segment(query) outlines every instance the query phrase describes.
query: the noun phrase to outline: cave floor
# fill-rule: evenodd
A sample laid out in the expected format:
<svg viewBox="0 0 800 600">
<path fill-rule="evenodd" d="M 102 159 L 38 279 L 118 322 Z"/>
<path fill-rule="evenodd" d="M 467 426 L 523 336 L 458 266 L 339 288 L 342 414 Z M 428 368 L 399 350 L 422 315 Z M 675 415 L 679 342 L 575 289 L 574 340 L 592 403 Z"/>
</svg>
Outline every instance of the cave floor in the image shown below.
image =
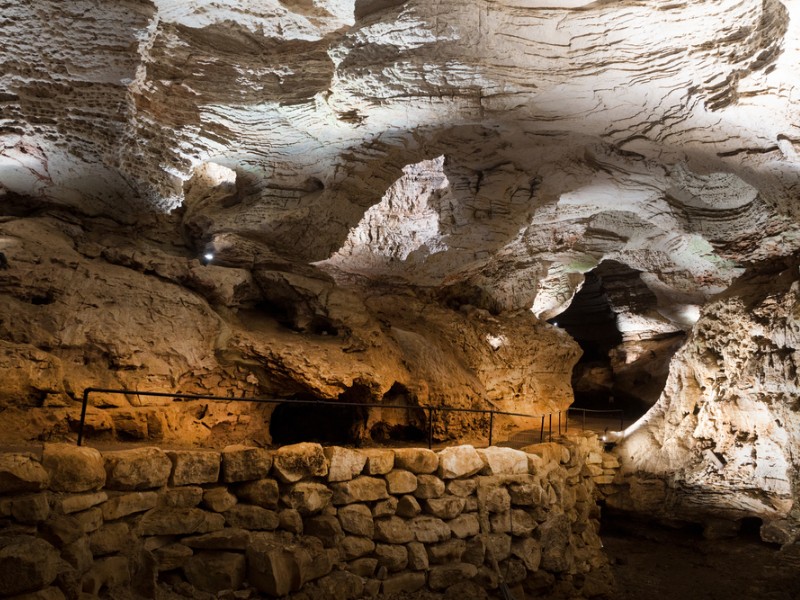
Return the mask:
<svg viewBox="0 0 800 600">
<path fill-rule="evenodd" d="M 618 518 L 610 522 L 605 521 L 601 536 L 610 561 L 617 585 L 615 600 L 800 600 L 800 552 L 796 551 L 791 555 L 775 546 L 760 542 L 755 535 L 732 539 L 706 540 L 699 533 L 633 522 L 623 523 Z"/>
</svg>

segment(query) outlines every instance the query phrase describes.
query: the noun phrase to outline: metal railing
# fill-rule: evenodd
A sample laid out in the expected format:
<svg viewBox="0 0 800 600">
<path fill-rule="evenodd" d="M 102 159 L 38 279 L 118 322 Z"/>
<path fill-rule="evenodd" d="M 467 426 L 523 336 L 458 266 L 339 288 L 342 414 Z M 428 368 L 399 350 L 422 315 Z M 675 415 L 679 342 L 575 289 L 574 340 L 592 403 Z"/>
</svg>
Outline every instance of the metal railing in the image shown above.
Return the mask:
<svg viewBox="0 0 800 600">
<path fill-rule="evenodd" d="M 121 389 L 95 388 L 91 387 L 84 390 L 78 432 L 77 445 L 81 446 L 83 442 L 86 416 L 89 397 L 93 393 L 128 395 L 151 397 L 172 398 L 176 400 L 201 400 L 225 402 L 244 402 L 268 404 L 303 404 L 332 407 L 344 407 L 419 410 L 426 412 L 428 448 L 433 447 L 433 433 L 434 413 L 467 413 L 488 415 L 488 446 L 492 445 L 493 441 L 495 416 L 535 419 L 539 430 L 539 441 L 544 442 L 546 423 L 549 438 L 552 442 L 554 414 L 556 418 L 556 431 L 559 436 L 562 432 L 562 412 L 539 415 L 501 411 L 490 409 L 476 409 L 440 406 L 416 406 L 376 403 L 364 403 L 284 398 L 233 397 L 213 395 L 142 391 Z M 563 418 L 563 432 L 567 432 L 567 419 Z"/>
<path fill-rule="evenodd" d="M 587 413 L 599 415 L 619 415 L 619 429 L 620 431 L 624 429 L 624 411 L 621 409 L 605 409 L 601 410 L 597 409 L 589 409 L 577 407 L 570 407 L 568 410 L 568 414 L 574 412 L 578 412 L 582 413 L 582 429 L 586 430 L 586 415 Z"/>
</svg>

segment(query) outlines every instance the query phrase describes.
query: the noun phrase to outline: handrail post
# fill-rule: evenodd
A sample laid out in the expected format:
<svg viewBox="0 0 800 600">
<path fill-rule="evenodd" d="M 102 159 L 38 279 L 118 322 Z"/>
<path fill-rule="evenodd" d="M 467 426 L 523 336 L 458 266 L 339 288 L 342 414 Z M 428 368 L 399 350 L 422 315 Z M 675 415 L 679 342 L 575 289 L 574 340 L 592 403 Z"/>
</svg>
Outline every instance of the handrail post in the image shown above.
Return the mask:
<svg viewBox="0 0 800 600">
<path fill-rule="evenodd" d="M 549 441 L 552 442 L 552 413 L 550 413 L 549 416 Z"/>
<path fill-rule="evenodd" d="M 432 450 L 432 441 L 433 437 L 432 430 L 432 419 L 433 407 L 427 407 L 428 413 L 428 448 Z"/>
<path fill-rule="evenodd" d="M 83 393 L 82 404 L 80 419 L 79 423 L 77 445 L 80 446 L 82 445 L 86 412 L 87 411 L 88 397 L 93 388 L 86 388 Z"/>
<path fill-rule="evenodd" d="M 568 408 L 565 415 L 564 431 L 565 435 L 568 431 L 569 411 L 570 409 Z"/>
<path fill-rule="evenodd" d="M 543 435 L 545 419 L 545 418 L 544 414 L 541 418 L 540 440 L 540 443 L 544 442 L 543 441 Z"/>
<path fill-rule="evenodd" d="M 558 435 L 561 436 L 561 411 L 559 411 L 558 414 Z"/>
<path fill-rule="evenodd" d="M 494 414 L 494 410 L 490 410 L 489 412 L 490 416 L 489 421 L 489 429 L 488 444 L 491 448 L 492 445 L 493 437 L 493 426 Z"/>
</svg>

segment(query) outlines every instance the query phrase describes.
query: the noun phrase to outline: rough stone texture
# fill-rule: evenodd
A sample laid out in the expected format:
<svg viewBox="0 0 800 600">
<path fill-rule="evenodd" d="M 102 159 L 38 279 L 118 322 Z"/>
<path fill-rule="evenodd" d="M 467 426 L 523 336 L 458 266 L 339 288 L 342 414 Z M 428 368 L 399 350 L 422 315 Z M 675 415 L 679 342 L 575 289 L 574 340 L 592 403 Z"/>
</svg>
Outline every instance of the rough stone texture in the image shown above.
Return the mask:
<svg viewBox="0 0 800 600">
<path fill-rule="evenodd" d="M 145 511 L 156 507 L 159 501 L 159 496 L 157 492 L 138 492 L 116 495 L 108 499 L 101 507 L 104 520 L 112 520 L 121 518 L 131 514 Z"/>
<path fill-rule="evenodd" d="M 465 445 L 460 446 L 445 448 L 438 453 L 439 457 L 439 465 L 438 474 L 441 479 L 455 479 L 461 477 L 468 477 L 483 469 L 484 463 L 479 453 L 471 446 Z"/>
<path fill-rule="evenodd" d="M 235 506 L 238 501 L 236 496 L 228 491 L 228 487 L 220 486 L 204 490 L 202 504 L 206 509 L 216 512 L 224 512 Z"/>
<path fill-rule="evenodd" d="M 201 451 L 174 451 L 167 451 L 167 455 L 173 463 L 172 473 L 169 481 L 170 485 L 177 486 L 218 482 L 219 477 L 221 460 L 219 452 Z"/>
<path fill-rule="evenodd" d="M 108 495 L 104 492 L 97 492 L 95 493 L 65 496 L 58 499 L 58 505 L 61 512 L 68 514 L 85 510 L 102 503 L 108 499 Z"/>
<path fill-rule="evenodd" d="M 197 533 L 205 533 L 223 528 L 225 519 L 222 515 L 211 513 L 198 509 L 155 508 L 144 514 L 137 527 L 139 533 L 143 535 L 185 535 Z"/>
<path fill-rule="evenodd" d="M 283 504 L 298 511 L 302 515 L 307 515 L 317 513 L 326 507 L 330 503 L 333 493 L 328 487 L 323 484 L 314 482 L 301 481 L 288 487 L 281 497 Z"/>
<path fill-rule="evenodd" d="M 328 462 L 328 481 L 348 481 L 359 475 L 362 471 L 367 461 L 367 457 L 360 452 L 337 446 L 324 448 L 324 454 Z"/>
<path fill-rule="evenodd" d="M 0 456 L 0 494 L 11 494 L 38 491 L 46 487 L 49 481 L 49 476 L 46 470 L 31 455 L 19 453 L 5 453 Z"/>
<path fill-rule="evenodd" d="M 389 493 L 395 495 L 413 493 L 416 489 L 418 484 L 416 475 L 410 471 L 400 469 L 396 469 L 385 475 L 387 486 Z"/>
<path fill-rule="evenodd" d="M 266 450 L 262 448 L 256 448 L 239 445 L 225 447 L 221 454 L 222 472 L 222 481 L 229 482 L 247 481 L 265 478 L 269 472 L 272 465 L 272 455 Z"/>
<path fill-rule="evenodd" d="M 364 476 L 361 476 L 351 481 L 340 483 L 335 483 L 331 485 L 333 492 L 332 501 L 334 505 L 348 504 L 358 502 L 367 502 L 385 499 L 388 495 L 386 481 L 382 479 Z"/>
<path fill-rule="evenodd" d="M 367 457 L 364 473 L 368 475 L 383 475 L 390 472 L 394 466 L 394 451 L 390 449 L 373 449 L 371 448 L 360 451 Z"/>
<path fill-rule="evenodd" d="M 436 476 L 430 475 L 422 475 L 418 476 L 418 483 L 417 488 L 414 492 L 414 496 L 420 499 L 438 498 L 444 494 L 446 488 L 444 482 Z"/>
<path fill-rule="evenodd" d="M 50 479 L 49 486 L 53 491 L 68 492 L 82 492 L 98 489 L 106 483 L 106 472 L 103 465 L 103 458 L 99 451 L 92 448 L 78 447 L 67 444 L 45 444 L 43 449 L 42 464 L 49 474 Z"/>
<path fill-rule="evenodd" d="M 254 481 L 249 481 L 236 486 L 235 491 L 236 495 L 241 501 L 267 508 L 276 508 L 278 504 L 280 494 L 278 484 L 274 479 L 261 479 Z"/>
<path fill-rule="evenodd" d="M 189 582 L 197 588 L 206 592 L 217 593 L 223 590 L 236 590 L 241 587 L 246 575 L 246 563 L 244 554 L 226 552 L 212 552 L 204 551 L 190 557 L 182 568 Z"/>
<path fill-rule="evenodd" d="M 58 551 L 50 544 L 41 539 L 27 536 L 0 537 L 0 595 L 9 596 L 38 590 L 47 587 L 56 577 L 60 569 L 60 559 Z"/>
<path fill-rule="evenodd" d="M 328 462 L 322 447 L 318 444 L 310 443 L 301 443 L 289 446 L 284 446 L 278 449 L 274 456 L 273 468 L 276 475 L 281 481 L 291 483 L 308 477 L 325 476 L 328 472 Z"/>
<path fill-rule="evenodd" d="M 352 534 L 372 538 L 374 534 L 374 522 L 370 508 L 362 504 L 353 504 L 339 508 L 337 515 L 343 530 Z"/>
<path fill-rule="evenodd" d="M 483 461 L 485 466 L 481 472 L 486 475 L 519 474 L 524 474 L 528 473 L 528 459 L 526 454 L 522 451 L 504 447 L 491 447 L 483 449 L 478 449 L 477 452 Z"/>
<path fill-rule="evenodd" d="M 240 504 L 224 511 L 225 523 L 230 527 L 254 530 L 273 530 L 277 528 L 279 524 L 279 519 L 277 513 L 271 510 L 256 506 Z"/>
<path fill-rule="evenodd" d="M 172 463 L 168 456 L 161 450 L 157 448 L 138 448 L 129 450 L 123 450 L 104 453 L 104 464 L 107 476 L 106 485 L 109 489 L 130 490 L 138 490 L 161 487 L 166 485 L 172 471 Z"/>
<path fill-rule="evenodd" d="M 395 468 L 400 469 L 404 469 L 417 474 L 429 474 L 435 472 L 438 466 L 439 460 L 437 455 L 431 450 L 419 448 L 401 448 L 395 450 Z"/>
</svg>

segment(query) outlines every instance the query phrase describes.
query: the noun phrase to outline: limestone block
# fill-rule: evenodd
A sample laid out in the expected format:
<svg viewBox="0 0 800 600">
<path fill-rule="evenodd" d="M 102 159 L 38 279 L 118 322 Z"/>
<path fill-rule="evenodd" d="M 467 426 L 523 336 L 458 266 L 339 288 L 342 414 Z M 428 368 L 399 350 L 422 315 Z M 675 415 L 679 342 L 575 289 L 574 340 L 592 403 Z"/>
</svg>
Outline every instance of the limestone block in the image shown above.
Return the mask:
<svg viewBox="0 0 800 600">
<path fill-rule="evenodd" d="M 424 587 L 426 583 L 426 577 L 424 573 L 418 572 L 408 572 L 394 575 L 385 579 L 381 584 L 381 593 L 388 596 L 399 594 L 413 594 Z"/>
<path fill-rule="evenodd" d="M 570 452 L 564 445 L 553 442 L 546 442 L 525 447 L 523 450 L 527 453 L 535 455 L 542 459 L 542 464 L 555 463 L 567 464 L 570 459 Z"/>
<path fill-rule="evenodd" d="M 137 492 L 115 495 L 108 499 L 101 507 L 103 518 L 108 521 L 117 519 L 140 512 L 152 509 L 158 505 L 160 496 L 158 492 L 148 491 L 146 492 Z"/>
<path fill-rule="evenodd" d="M 185 537 L 181 540 L 182 544 L 192 549 L 211 550 L 245 550 L 250 540 L 251 535 L 249 531 L 244 529 L 231 527 L 227 527 L 223 529 L 200 535 Z"/>
<path fill-rule="evenodd" d="M 456 563 L 461 562 L 462 556 L 466 550 L 467 544 L 465 540 L 453 538 L 443 542 L 427 546 L 427 552 L 430 564 L 439 564 Z"/>
<path fill-rule="evenodd" d="M 170 486 L 179 486 L 208 483 L 215 483 L 219 480 L 221 457 L 219 452 L 194 450 L 173 450 L 166 453 L 173 465 L 172 472 L 169 480 Z"/>
<path fill-rule="evenodd" d="M 302 515 L 310 515 L 319 512 L 326 507 L 330 503 L 333 493 L 327 486 L 321 483 L 306 481 L 301 481 L 286 487 L 281 499 L 284 505 L 296 510 Z"/>
<path fill-rule="evenodd" d="M 57 505 L 60 511 L 65 514 L 69 514 L 85 510 L 102 503 L 108 499 L 108 495 L 104 492 L 96 492 L 94 493 L 82 494 L 61 496 L 58 500 Z"/>
<path fill-rule="evenodd" d="M 271 597 L 281 597 L 299 589 L 302 583 L 296 558 L 291 551 L 269 540 L 257 537 L 248 547 L 246 552 L 247 574 L 247 580 L 261 592 Z"/>
<path fill-rule="evenodd" d="M 542 568 L 550 572 L 557 573 L 570 571 L 574 561 L 570 544 L 570 524 L 567 516 L 561 513 L 552 513 L 547 520 L 539 526 L 539 539 L 542 549 Z"/>
<path fill-rule="evenodd" d="M 429 566 L 428 556 L 425 545 L 419 542 L 411 542 L 406 545 L 408 552 L 408 568 L 415 571 L 423 571 L 428 570 Z"/>
<path fill-rule="evenodd" d="M 456 563 L 447 565 L 439 565 L 431 568 L 428 577 L 428 586 L 435 591 L 444 590 L 459 582 L 470 579 L 476 576 L 478 571 L 474 565 L 467 563 Z"/>
<path fill-rule="evenodd" d="M 276 512 L 268 509 L 253 505 L 238 504 L 229 509 L 224 512 L 225 522 L 228 527 L 239 528 L 251 530 L 259 530 L 270 531 L 276 529 L 280 523 Z"/>
<path fill-rule="evenodd" d="M 61 557 L 81 575 L 87 571 L 93 563 L 94 558 L 89 546 L 89 538 L 84 536 L 63 547 L 61 553 Z"/>
<path fill-rule="evenodd" d="M 543 506 L 546 502 L 546 495 L 544 490 L 541 485 L 533 481 L 528 482 L 514 483 L 507 487 L 513 505 L 520 506 Z"/>
<path fill-rule="evenodd" d="M 366 458 L 366 464 L 363 472 L 368 475 L 384 475 L 392 470 L 394 466 L 394 451 L 390 449 L 364 449 L 360 451 Z"/>
<path fill-rule="evenodd" d="M 449 520 L 454 518 L 461 514 L 465 506 L 466 502 L 463 497 L 453 496 L 444 496 L 439 498 L 432 498 L 424 500 L 424 504 L 425 512 L 441 519 Z"/>
<path fill-rule="evenodd" d="M 607 453 L 603 453 L 602 458 L 601 466 L 605 469 L 618 469 L 620 466 L 619 460 L 617 456 L 612 454 Z"/>
<path fill-rule="evenodd" d="M 305 442 L 279 448 L 275 453 L 273 461 L 273 470 L 278 479 L 287 483 L 292 483 L 305 478 L 316 477 L 325 477 L 328 473 L 328 463 L 321 445 L 314 443 Z"/>
<path fill-rule="evenodd" d="M 189 558 L 193 556 L 193 550 L 189 547 L 181 543 L 173 543 L 159 547 L 152 552 L 156 562 L 156 567 L 158 571 L 167 571 L 183 567 L 187 562 Z"/>
<path fill-rule="evenodd" d="M 419 503 L 415 497 L 410 495 L 403 495 L 398 501 L 396 513 L 399 516 L 405 518 L 412 518 L 420 514 L 422 510 Z"/>
<path fill-rule="evenodd" d="M 489 515 L 490 526 L 490 530 L 495 533 L 509 533 L 511 530 L 511 514 L 509 510 L 505 512 L 497 513 L 493 513 Z"/>
<path fill-rule="evenodd" d="M 377 558 L 365 557 L 367 558 L 361 557 L 348 562 L 345 568 L 350 572 L 355 574 L 363 578 L 369 578 L 373 576 L 377 568 L 378 562 Z"/>
<path fill-rule="evenodd" d="M 441 479 L 433 475 L 423 474 L 417 477 L 418 483 L 417 488 L 414 493 L 414 496 L 419 499 L 439 498 L 445 493 L 445 484 Z"/>
<path fill-rule="evenodd" d="M 192 508 L 198 506 L 203 498 L 203 488 L 196 486 L 184 486 L 186 487 L 170 488 L 165 489 L 160 492 L 158 506 L 181 508 Z"/>
<path fill-rule="evenodd" d="M 464 553 L 462 556 L 462 561 L 466 563 L 475 565 L 477 567 L 483 565 L 486 558 L 486 543 L 482 537 L 475 537 L 467 541 L 467 545 Z"/>
<path fill-rule="evenodd" d="M 0 596 L 10 596 L 39 590 L 48 586 L 54 581 L 61 568 L 61 561 L 58 551 L 49 543 L 41 539 L 30 536 L 11 536 L 9 537 L 0 537 Z"/>
<path fill-rule="evenodd" d="M 363 504 L 355 504 L 345 506 L 339 509 L 337 515 L 343 530 L 354 535 L 372 538 L 374 534 L 374 522 L 370 508 Z"/>
<path fill-rule="evenodd" d="M 379 567 L 384 567 L 390 572 L 396 572 L 404 570 L 408 564 L 408 551 L 406 547 L 401 545 L 381 544 L 377 544 L 374 552 L 377 559 Z"/>
<path fill-rule="evenodd" d="M 339 600 L 355 600 L 362 597 L 364 586 L 361 577 L 346 571 L 336 571 L 318 580 L 317 584 L 322 593 L 324 598 L 329 598 Z"/>
<path fill-rule="evenodd" d="M 408 522 L 408 526 L 414 535 L 414 539 L 418 542 L 425 543 L 433 543 L 448 540 L 451 536 L 451 529 L 445 522 L 436 517 L 425 515 L 413 518 Z"/>
<path fill-rule="evenodd" d="M 223 512 L 227 511 L 236 505 L 238 501 L 237 497 L 229 492 L 228 488 L 223 486 L 204 489 L 202 505 L 207 509 L 216 512 Z"/>
<path fill-rule="evenodd" d="M 438 456 L 432 450 L 420 448 L 400 448 L 394 450 L 395 459 L 394 463 L 395 469 L 404 469 L 416 474 L 427 474 L 434 473 L 438 467 Z"/>
<path fill-rule="evenodd" d="M 537 522 L 531 514 L 521 509 L 513 509 L 510 511 L 511 531 L 512 535 L 524 537 L 530 535 L 537 526 Z"/>
<path fill-rule="evenodd" d="M 442 450 L 438 453 L 439 459 L 438 476 L 445 480 L 471 476 L 479 472 L 484 467 L 484 463 L 481 457 L 473 446 L 469 445 L 463 445 L 461 446 L 449 447 Z"/>
<path fill-rule="evenodd" d="M 271 509 L 277 508 L 279 501 L 280 494 L 278 482 L 270 478 L 259 479 L 248 481 L 238 484 L 233 488 L 233 492 L 240 501 Z"/>
<path fill-rule="evenodd" d="M 484 586 L 479 585 L 475 580 L 462 581 L 455 584 L 448 588 L 444 596 L 445 600 L 460 600 L 464 599 L 475 600 L 489 600 L 490 598 Z M 512 597 L 515 599 L 522 599 L 526 598 L 523 590 L 512 590 Z M 492 589 L 491 586 L 486 586 Z"/>
<path fill-rule="evenodd" d="M 103 453 L 104 463 L 107 476 L 106 485 L 107 489 L 122 490 L 140 490 L 161 487 L 167 484 L 172 468 L 172 463 L 169 458 L 162 450 L 152 447 L 109 452 Z"/>
<path fill-rule="evenodd" d="M 358 451 L 337 446 L 333 446 L 324 448 L 324 454 L 328 462 L 328 482 L 348 481 L 361 474 L 367 461 L 367 456 Z"/>
<path fill-rule="evenodd" d="M 73 522 L 82 533 L 89 533 L 98 529 L 104 523 L 103 510 L 99 507 L 93 507 L 87 510 L 72 514 L 71 518 Z"/>
<path fill-rule="evenodd" d="M 326 548 L 333 548 L 337 546 L 345 536 L 339 521 L 335 516 L 327 515 L 318 515 L 304 519 L 304 533 L 309 536 L 313 536 L 319 539 Z"/>
<path fill-rule="evenodd" d="M 68 444 L 46 443 L 43 448 L 42 465 L 49 475 L 49 490 L 60 492 L 82 492 L 100 489 L 106 482 L 106 473 L 103 462 L 103 457 L 96 449 L 85 447 L 79 447 Z"/>
<path fill-rule="evenodd" d="M 479 502 L 477 496 L 469 496 L 465 498 L 465 505 L 464 512 L 475 512 L 479 510 Z"/>
<path fill-rule="evenodd" d="M 453 536 L 463 539 L 472 537 L 478 535 L 480 532 L 480 524 L 477 516 L 473 512 L 468 514 L 463 514 L 447 522 L 448 527 L 449 526 Z"/>
<path fill-rule="evenodd" d="M 407 494 L 415 491 L 417 487 L 417 476 L 411 471 L 396 469 L 385 475 L 386 480 L 389 493 L 394 495 Z"/>
<path fill-rule="evenodd" d="M 386 485 L 386 481 L 382 479 L 365 476 L 361 476 L 353 480 L 347 482 L 333 483 L 331 486 L 333 493 L 332 501 L 334 505 L 350 504 L 360 502 L 368 502 L 385 499 L 389 496 Z"/>
<path fill-rule="evenodd" d="M 373 507 L 372 512 L 374 518 L 393 516 L 396 514 L 399 503 L 398 499 L 392 496 L 391 496 L 385 500 L 375 503 Z"/>
<path fill-rule="evenodd" d="M 508 490 L 504 487 L 494 487 L 487 490 L 485 500 L 485 505 L 488 511 L 496 513 L 505 512 L 509 511 L 511 508 L 511 499 Z"/>
<path fill-rule="evenodd" d="M 225 518 L 220 514 L 207 512 L 197 508 L 185 509 L 161 507 L 152 509 L 143 515 L 137 528 L 138 535 L 185 535 L 215 531 L 223 528 L 225 524 Z"/>
<path fill-rule="evenodd" d="M 221 453 L 221 462 L 222 480 L 227 483 L 263 479 L 267 477 L 273 462 L 273 455 L 266 449 L 241 445 L 232 445 L 224 448 Z"/>
<path fill-rule="evenodd" d="M 83 526 L 80 518 L 81 512 L 77 515 L 63 516 L 53 516 L 47 521 L 39 526 L 42 534 L 47 539 L 58 546 L 62 546 L 73 542 L 82 536 L 86 530 Z M 102 523 L 102 512 L 98 509 L 91 509 L 86 513 L 96 511 L 100 517 L 100 523 Z"/>
<path fill-rule="evenodd" d="M 246 571 L 245 556 L 239 553 L 202 551 L 190 557 L 183 568 L 184 573 L 188 581 L 198 589 L 212 593 L 217 593 L 223 590 L 240 590 L 245 579 Z"/>
<path fill-rule="evenodd" d="M 49 481 L 49 475 L 45 469 L 32 455 L 25 453 L 0 453 L 0 495 L 7 494 L 15 494 L 39 491 L 46 488 Z"/>
<path fill-rule="evenodd" d="M 527 569 L 532 572 L 538 571 L 541 563 L 542 551 L 541 544 L 536 540 L 532 538 L 525 538 L 523 539 L 516 539 L 512 541 L 511 551 L 512 555 L 518 557 L 524 564 Z"/>
<path fill-rule="evenodd" d="M 134 540 L 131 534 L 130 528 L 126 522 L 116 522 L 105 524 L 89 536 L 90 549 L 94 556 L 101 556 L 121 552 L 130 547 Z"/>
<path fill-rule="evenodd" d="M 498 562 L 505 560 L 511 555 L 511 548 L 512 540 L 511 536 L 503 533 L 492 533 L 485 536 L 486 550 L 487 553 L 491 553 Z"/>
<path fill-rule="evenodd" d="M 291 532 L 298 535 L 303 535 L 303 524 L 302 515 L 297 510 L 291 509 L 285 509 L 278 512 L 279 524 L 280 529 Z"/>
<path fill-rule="evenodd" d="M 342 558 L 347 561 L 362 557 L 374 551 L 375 547 L 375 543 L 370 539 L 364 537 L 354 536 L 346 536 L 341 542 L 340 547 L 342 554 Z"/>
<path fill-rule="evenodd" d="M 15 498 L 11 500 L 11 514 L 15 520 L 21 523 L 35 524 L 43 521 L 47 519 L 51 511 L 48 493 L 39 493 L 41 494 L 29 495 Z"/>
<path fill-rule="evenodd" d="M 374 540 L 381 541 L 390 544 L 404 544 L 414 540 L 414 533 L 406 522 L 398 517 L 390 517 L 375 520 L 375 529 Z"/>
<path fill-rule="evenodd" d="M 483 449 L 476 450 L 485 464 L 481 474 L 488 475 L 519 474 L 528 474 L 528 459 L 525 452 L 511 448 L 494 446 Z"/>
<path fill-rule="evenodd" d="M 477 481 L 474 479 L 465 479 L 451 480 L 446 483 L 446 490 L 449 494 L 462 497 L 467 497 L 475 493 L 477 486 Z"/>
<path fill-rule="evenodd" d="M 104 589 L 111 590 L 116 588 L 129 587 L 131 580 L 131 576 L 129 563 L 127 558 L 122 556 L 112 556 L 97 560 L 88 572 L 83 576 L 81 584 L 82 590 L 85 593 L 97 596 Z"/>
</svg>

